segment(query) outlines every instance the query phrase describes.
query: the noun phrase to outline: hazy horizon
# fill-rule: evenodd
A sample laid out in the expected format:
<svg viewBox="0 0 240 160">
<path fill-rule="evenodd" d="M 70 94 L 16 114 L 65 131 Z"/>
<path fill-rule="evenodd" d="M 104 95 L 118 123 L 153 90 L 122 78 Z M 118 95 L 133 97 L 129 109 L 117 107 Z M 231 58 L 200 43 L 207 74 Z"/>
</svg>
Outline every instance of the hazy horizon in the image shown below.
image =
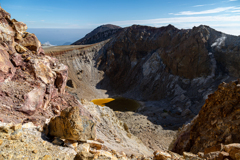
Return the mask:
<svg viewBox="0 0 240 160">
<path fill-rule="evenodd" d="M 114 0 L 116 1 L 108 0 L 103 0 L 99 1 L 95 0 L 73 0 L 69 1 L 61 0 L 43 0 L 39 1 L 25 0 L 8 0 L 6 1 L 1 1 L 1 7 L 11 14 L 11 16 L 19 21 L 26 23 L 29 28 L 48 28 L 87 29 L 91 30 L 103 24 L 114 24 L 123 27 L 130 26 L 134 24 L 151 26 L 156 27 L 164 26 L 171 24 L 180 29 L 186 29 L 203 24 L 225 33 L 235 35 L 240 35 L 240 0 L 204 0 L 200 1 L 184 0 L 181 1 L 177 0 L 170 0 L 166 1 L 160 0 Z M 79 32 L 80 36 L 76 40 L 81 38 L 83 32 Z"/>
<path fill-rule="evenodd" d="M 50 28 L 28 28 L 27 32 L 33 33 L 38 37 L 39 41 L 43 44 L 47 42 L 48 42 L 53 45 L 62 45 L 67 42 L 71 42 L 72 43 L 78 40 L 83 37 L 93 29 L 76 29 L 68 28 L 70 29 Z"/>
</svg>

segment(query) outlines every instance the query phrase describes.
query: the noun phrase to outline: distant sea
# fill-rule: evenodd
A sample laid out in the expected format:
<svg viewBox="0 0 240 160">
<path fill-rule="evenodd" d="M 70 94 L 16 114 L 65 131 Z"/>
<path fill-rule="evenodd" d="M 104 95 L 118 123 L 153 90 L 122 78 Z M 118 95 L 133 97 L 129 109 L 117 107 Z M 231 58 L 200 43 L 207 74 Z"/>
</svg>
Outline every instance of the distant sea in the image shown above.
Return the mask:
<svg viewBox="0 0 240 160">
<path fill-rule="evenodd" d="M 56 29 L 50 28 L 52 29 L 42 28 L 30 28 L 26 31 L 32 33 L 33 33 L 37 36 L 39 40 L 42 44 L 46 43 L 46 42 L 51 44 L 52 45 L 68 45 L 80 39 L 86 35 L 88 33 L 94 29 Z"/>
</svg>

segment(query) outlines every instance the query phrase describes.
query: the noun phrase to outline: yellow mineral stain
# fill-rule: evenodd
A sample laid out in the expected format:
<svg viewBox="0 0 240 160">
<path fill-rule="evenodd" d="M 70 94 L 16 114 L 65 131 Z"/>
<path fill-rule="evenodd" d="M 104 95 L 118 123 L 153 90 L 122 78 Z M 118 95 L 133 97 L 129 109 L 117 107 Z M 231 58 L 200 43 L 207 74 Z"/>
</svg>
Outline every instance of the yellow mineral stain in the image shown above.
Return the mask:
<svg viewBox="0 0 240 160">
<path fill-rule="evenodd" d="M 114 110 L 115 111 L 124 111 L 122 112 L 129 111 L 135 111 L 140 107 L 140 103 L 139 102 L 135 100 L 122 97 L 115 97 L 113 98 L 98 99 L 94 99 L 90 102 L 92 102 L 97 105 L 103 106 L 107 106 Z"/>
<path fill-rule="evenodd" d="M 104 106 L 105 106 L 105 104 L 115 100 L 116 99 L 110 98 L 105 98 L 103 99 L 94 99 L 90 102 L 92 102 L 97 105 Z"/>
</svg>

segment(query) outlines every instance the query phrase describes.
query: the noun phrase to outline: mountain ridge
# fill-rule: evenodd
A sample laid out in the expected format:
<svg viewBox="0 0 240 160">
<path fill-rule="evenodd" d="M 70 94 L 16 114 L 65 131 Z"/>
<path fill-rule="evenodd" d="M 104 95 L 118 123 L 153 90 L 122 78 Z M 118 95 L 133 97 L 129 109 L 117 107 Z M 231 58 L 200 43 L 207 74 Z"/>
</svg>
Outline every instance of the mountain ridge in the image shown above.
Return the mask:
<svg viewBox="0 0 240 160">
<path fill-rule="evenodd" d="M 122 28 L 118 26 L 110 24 L 105 24 L 107 25 L 102 25 L 96 28 L 92 31 L 84 36 L 84 37 L 79 40 L 75 41 L 77 42 L 72 43 L 72 45 L 82 45 L 91 44 L 99 42 L 106 40 L 121 30 Z"/>
</svg>

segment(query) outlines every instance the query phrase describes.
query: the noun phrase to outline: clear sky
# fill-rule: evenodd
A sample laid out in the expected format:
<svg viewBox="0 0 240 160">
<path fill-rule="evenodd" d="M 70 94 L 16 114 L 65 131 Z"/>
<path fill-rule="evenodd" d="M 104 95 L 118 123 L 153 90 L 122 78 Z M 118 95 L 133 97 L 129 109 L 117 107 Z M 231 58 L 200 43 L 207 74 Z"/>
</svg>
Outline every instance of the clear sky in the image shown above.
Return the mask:
<svg viewBox="0 0 240 160">
<path fill-rule="evenodd" d="M 29 28 L 66 28 L 89 29 L 93 29 L 102 24 L 114 24 L 123 27 L 129 26 L 133 24 L 147 25 L 157 27 L 163 26 L 171 24 L 179 28 L 191 28 L 200 24 L 204 24 L 223 32 L 235 35 L 240 35 L 240 0 L 171 0 L 0 0 L 1 5 L 7 12 L 11 13 L 12 17 L 27 24 Z"/>
</svg>

